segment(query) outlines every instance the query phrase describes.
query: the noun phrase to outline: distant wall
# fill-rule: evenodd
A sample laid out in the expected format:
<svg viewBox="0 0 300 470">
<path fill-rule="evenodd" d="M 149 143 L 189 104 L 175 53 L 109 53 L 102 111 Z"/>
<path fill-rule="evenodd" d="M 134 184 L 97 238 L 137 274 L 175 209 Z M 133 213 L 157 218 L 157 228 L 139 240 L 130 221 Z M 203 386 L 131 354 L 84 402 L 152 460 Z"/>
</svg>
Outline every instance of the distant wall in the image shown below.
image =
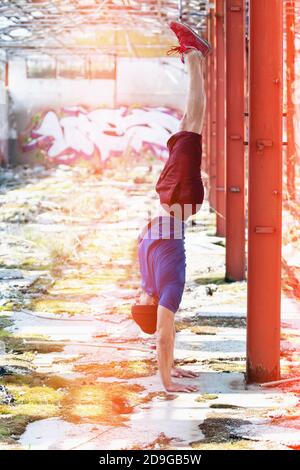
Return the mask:
<svg viewBox="0 0 300 470">
<path fill-rule="evenodd" d="M 117 65 L 117 78 L 116 82 L 112 80 L 60 79 L 26 79 L 26 64 L 24 60 L 17 57 L 9 61 L 10 124 L 11 131 L 10 144 L 10 159 L 11 163 L 27 161 L 27 157 L 22 153 L 18 141 L 19 134 L 25 130 L 28 125 L 33 114 L 46 108 L 58 109 L 64 106 L 81 104 L 96 108 L 102 105 L 113 107 L 122 104 L 141 104 L 157 106 L 169 106 L 179 109 L 183 108 L 186 89 L 186 74 L 178 58 L 152 59 L 119 58 Z"/>
<path fill-rule="evenodd" d="M 129 59 L 124 58 L 119 60 L 118 65 L 117 96 L 119 103 L 124 104 L 128 104 L 135 103 L 158 106 L 167 106 L 176 108 L 181 110 L 183 109 L 186 92 L 186 84 L 187 76 L 181 63 L 178 58 L 154 59 Z"/>
</svg>

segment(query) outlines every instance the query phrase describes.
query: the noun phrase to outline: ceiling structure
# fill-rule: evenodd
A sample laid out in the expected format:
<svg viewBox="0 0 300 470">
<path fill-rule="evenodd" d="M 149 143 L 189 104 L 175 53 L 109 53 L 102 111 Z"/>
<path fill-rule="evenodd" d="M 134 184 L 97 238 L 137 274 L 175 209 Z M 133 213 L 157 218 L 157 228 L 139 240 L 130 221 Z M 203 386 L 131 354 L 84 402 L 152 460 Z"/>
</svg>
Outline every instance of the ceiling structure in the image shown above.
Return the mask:
<svg viewBox="0 0 300 470">
<path fill-rule="evenodd" d="M 76 54 L 100 50 L 116 54 L 121 53 L 127 50 L 132 54 L 138 46 L 160 49 L 166 42 L 175 41 L 167 25 L 171 19 L 181 19 L 197 30 L 205 29 L 210 4 L 208 0 L 62 0 L 0 0 L 0 48 L 5 50 L 10 54 L 33 51 L 63 52 L 76 50 Z"/>
</svg>

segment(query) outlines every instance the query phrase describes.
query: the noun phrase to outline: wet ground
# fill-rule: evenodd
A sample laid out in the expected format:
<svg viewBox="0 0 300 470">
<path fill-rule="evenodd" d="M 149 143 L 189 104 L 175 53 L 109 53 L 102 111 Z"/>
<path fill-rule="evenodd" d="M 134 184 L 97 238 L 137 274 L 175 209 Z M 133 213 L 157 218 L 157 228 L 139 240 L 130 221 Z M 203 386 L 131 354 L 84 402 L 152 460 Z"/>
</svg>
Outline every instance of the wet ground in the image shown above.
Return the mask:
<svg viewBox="0 0 300 470">
<path fill-rule="evenodd" d="M 155 198 L 153 187 L 160 166 L 137 166 L 134 171 L 114 165 L 100 176 L 83 167 L 73 168 L 66 167 L 2 170 L 0 198 L 0 425 L 1 449 L 264 449 L 290 449 L 300 447 L 299 382 L 275 388 L 265 388 L 245 385 L 246 282 L 224 282 L 224 239 L 215 236 L 214 216 L 204 204 L 194 226 L 190 224 L 186 234 L 187 282 L 183 302 L 176 318 L 177 335 L 175 356 L 178 365 L 200 372 L 199 379 L 185 379 L 199 386 L 199 392 L 188 394 L 171 394 L 163 391 L 157 372 L 155 353 L 155 338 L 142 334 L 130 318 L 130 308 L 139 287 L 138 267 L 136 260 L 136 237 Z M 283 295 L 282 368 L 283 376 L 296 376 L 299 365 L 300 317 L 296 301 Z"/>
</svg>

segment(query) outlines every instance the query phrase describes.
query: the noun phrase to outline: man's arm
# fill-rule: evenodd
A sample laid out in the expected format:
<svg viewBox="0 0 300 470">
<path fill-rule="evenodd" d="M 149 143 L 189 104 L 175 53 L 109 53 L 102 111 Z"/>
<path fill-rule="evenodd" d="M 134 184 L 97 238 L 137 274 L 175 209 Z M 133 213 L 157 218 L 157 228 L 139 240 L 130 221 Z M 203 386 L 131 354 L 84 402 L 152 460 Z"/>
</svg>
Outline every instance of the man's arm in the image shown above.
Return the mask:
<svg viewBox="0 0 300 470">
<path fill-rule="evenodd" d="M 171 376 L 173 377 L 182 378 L 186 377 L 187 378 L 194 378 L 199 377 L 199 374 L 193 371 L 176 367 L 174 359 L 174 354 L 173 357 L 173 362 L 171 372 Z M 173 331 L 174 342 L 175 344 L 176 331 L 175 326 L 175 322 L 174 324 Z"/>
<path fill-rule="evenodd" d="M 160 305 L 159 304 L 157 315 L 157 354 L 158 366 L 163 385 L 166 390 L 172 392 L 192 392 L 197 390 L 197 387 L 190 385 L 186 385 L 178 383 L 172 382 L 171 375 L 171 371 L 173 366 L 174 356 L 174 313 L 168 309 Z"/>
</svg>

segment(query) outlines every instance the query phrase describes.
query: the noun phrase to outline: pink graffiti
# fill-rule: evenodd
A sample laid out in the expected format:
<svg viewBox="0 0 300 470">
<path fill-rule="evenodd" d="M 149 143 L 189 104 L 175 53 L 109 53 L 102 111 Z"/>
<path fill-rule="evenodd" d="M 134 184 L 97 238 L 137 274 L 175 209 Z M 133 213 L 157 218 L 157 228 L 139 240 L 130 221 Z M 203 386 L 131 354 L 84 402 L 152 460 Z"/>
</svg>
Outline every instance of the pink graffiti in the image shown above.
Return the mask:
<svg viewBox="0 0 300 470">
<path fill-rule="evenodd" d="M 81 106 L 63 107 L 60 111 L 49 110 L 43 113 L 40 122 L 29 130 L 26 140 L 22 146 L 23 152 L 30 152 L 42 149 L 48 159 L 52 161 L 70 163 L 79 158 L 90 159 L 95 156 L 105 163 L 110 157 L 121 155 L 130 150 L 138 156 L 142 150 L 149 149 L 159 159 L 167 158 L 168 154 L 166 144 L 170 135 L 178 130 L 180 115 L 176 110 L 164 107 L 151 107 L 129 108 L 125 106 L 115 109 L 103 109 L 89 110 Z"/>
</svg>

